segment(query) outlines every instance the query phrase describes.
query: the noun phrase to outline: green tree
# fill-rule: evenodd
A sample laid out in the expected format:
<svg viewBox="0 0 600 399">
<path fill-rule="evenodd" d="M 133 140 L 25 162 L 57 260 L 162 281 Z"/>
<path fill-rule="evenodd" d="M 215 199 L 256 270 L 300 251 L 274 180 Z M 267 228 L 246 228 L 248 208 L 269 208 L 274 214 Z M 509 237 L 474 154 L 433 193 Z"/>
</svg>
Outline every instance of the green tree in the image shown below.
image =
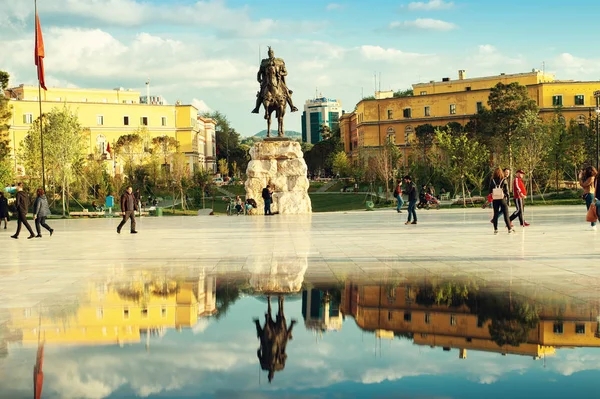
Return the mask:
<svg viewBox="0 0 600 399">
<path fill-rule="evenodd" d="M 559 180 L 564 179 L 564 173 L 565 155 L 568 149 L 568 139 L 566 127 L 559 117 L 559 113 L 555 115 L 549 123 L 549 139 L 550 145 L 548 150 L 546 163 L 551 169 L 551 176 L 554 177 L 553 181 L 555 184 L 556 193 L 559 189 Z M 549 179 L 548 179 L 547 183 L 549 184 L 553 182 Z"/>
<path fill-rule="evenodd" d="M 515 130 L 520 139 L 516 146 L 516 160 L 518 165 L 526 172 L 529 188 L 529 192 L 533 194 L 533 178 L 536 171 L 542 164 L 547 157 L 552 145 L 549 125 L 543 122 L 536 111 L 527 110 L 523 115 L 516 125 Z M 531 195 L 532 200 L 533 202 L 533 195 Z"/>
<path fill-rule="evenodd" d="M 374 162 L 369 162 L 369 167 L 374 169 L 374 173 L 381 182 L 385 184 L 386 190 L 386 199 L 389 199 L 390 195 L 390 181 L 392 181 L 396 175 L 402 155 L 397 146 L 388 139 L 383 147 L 378 148 L 373 158 Z"/>
<path fill-rule="evenodd" d="M 218 166 L 219 172 L 222 176 L 224 178 L 228 176 L 229 172 L 229 167 L 226 159 L 223 158 L 218 160 Z"/>
<path fill-rule="evenodd" d="M 489 124 L 485 129 L 488 133 L 492 133 L 495 140 L 501 140 L 497 148 L 502 148 L 508 162 L 509 168 L 512 168 L 514 160 L 513 148 L 515 144 L 518 124 L 528 110 L 537 113 L 538 109 L 535 101 L 529 97 L 527 87 L 523 86 L 516 82 L 507 84 L 499 83 L 491 89 L 488 101 L 490 108 L 490 114 L 483 120 Z"/>
<path fill-rule="evenodd" d="M 163 135 L 152 139 L 152 151 L 161 157 L 163 161 L 163 165 L 167 165 L 170 157 L 178 151 L 179 143 L 174 137 Z"/>
<path fill-rule="evenodd" d="M 413 89 L 407 89 L 403 90 L 399 90 L 394 92 L 393 95 L 394 98 L 409 97 L 414 95 Z"/>
<path fill-rule="evenodd" d="M 331 155 L 331 160 L 332 170 L 334 175 L 338 175 L 341 177 L 346 177 L 350 172 L 350 164 L 347 156 L 344 151 L 339 151 Z"/>
<path fill-rule="evenodd" d="M 43 130 L 45 163 L 48 172 L 49 182 L 54 186 L 60 186 L 62 199 L 63 217 L 67 212 L 69 193 L 69 185 L 78 178 L 78 172 L 82 170 L 86 155 L 86 145 L 88 138 L 85 131 L 80 124 L 77 116 L 65 106 L 61 108 L 55 108 L 43 116 L 44 126 Z M 40 186 L 42 169 L 40 156 L 41 148 L 39 129 L 40 121 L 38 117 L 21 145 L 20 156 L 23 161 L 32 180 L 32 185 Z"/>
<path fill-rule="evenodd" d="M 466 132 L 455 134 L 448 129 L 445 131 L 437 130 L 436 135 L 437 146 L 442 150 L 444 161 L 442 171 L 455 188 L 454 192 L 458 192 L 459 186 L 462 191 L 463 206 L 466 206 L 465 189 L 465 181 L 468 177 L 468 174 L 481 167 L 488 159 L 488 150 L 476 140 L 469 139 Z"/>
<path fill-rule="evenodd" d="M 117 141 L 115 151 L 117 156 L 123 160 L 124 164 L 124 171 L 131 184 L 135 179 L 135 169 L 137 165 L 142 165 L 148 156 L 150 155 L 144 137 L 148 135 L 145 126 L 136 130 L 134 133 L 120 136 Z"/>
<path fill-rule="evenodd" d="M 13 178 L 13 166 L 10 157 L 11 152 L 9 134 L 9 122 L 12 115 L 12 110 L 8 99 L 3 92 L 8 88 L 9 79 L 9 75 L 7 72 L 0 70 L 0 189 L 3 189 L 6 185 L 11 183 Z"/>
<path fill-rule="evenodd" d="M 214 119 L 216 123 L 215 134 L 216 132 L 216 137 L 217 159 L 226 159 L 228 164 L 230 163 L 231 152 L 240 145 L 240 135 L 231 126 L 230 122 L 225 115 L 218 111 L 215 111 L 210 113 L 206 113 L 202 116 Z"/>
</svg>

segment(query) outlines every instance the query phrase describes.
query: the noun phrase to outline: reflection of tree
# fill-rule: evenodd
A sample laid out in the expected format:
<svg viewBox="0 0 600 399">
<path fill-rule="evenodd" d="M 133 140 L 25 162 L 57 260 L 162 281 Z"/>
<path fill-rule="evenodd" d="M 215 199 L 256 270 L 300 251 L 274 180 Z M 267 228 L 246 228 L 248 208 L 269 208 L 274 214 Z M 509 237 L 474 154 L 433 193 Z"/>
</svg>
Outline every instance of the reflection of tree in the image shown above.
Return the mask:
<svg viewBox="0 0 600 399">
<path fill-rule="evenodd" d="M 424 306 L 441 305 L 445 305 L 451 307 L 458 307 L 467 303 L 469 298 L 474 296 L 479 288 L 474 283 L 468 282 L 445 282 L 441 284 L 431 285 L 427 285 L 419 289 L 416 296 L 416 303 Z"/>
<path fill-rule="evenodd" d="M 231 284 L 228 282 L 216 288 L 216 302 L 217 312 L 214 318 L 218 320 L 224 317 L 227 313 L 230 306 L 234 304 L 239 298 L 241 293 L 239 285 L 235 284 L 236 283 Z"/>
<path fill-rule="evenodd" d="M 493 341 L 500 346 L 509 345 L 517 347 L 522 343 L 527 342 L 530 331 L 536 327 L 539 322 L 538 308 L 533 305 L 523 302 L 516 302 L 511 299 L 508 307 L 504 304 L 490 308 L 482 308 L 480 314 L 492 320 L 489 329 L 490 335 Z"/>
<path fill-rule="evenodd" d="M 257 352 L 257 356 L 259 360 L 262 370 L 268 371 L 268 379 L 270 383 L 274 376 L 275 371 L 280 371 L 284 369 L 287 357 L 286 348 L 288 341 L 292 339 L 292 330 L 297 321 L 293 320 L 288 330 L 284 312 L 284 299 L 281 294 L 278 298 L 278 311 L 275 322 L 272 318 L 271 298 L 267 295 L 268 306 L 268 310 L 265 316 L 265 323 L 262 328 L 258 319 L 254 319 L 257 332 L 257 336 L 260 340 L 260 347 Z"/>
<path fill-rule="evenodd" d="M 179 292 L 180 285 L 177 281 L 164 278 L 165 279 L 150 279 L 146 281 L 134 281 L 127 283 L 116 284 L 115 289 L 121 299 L 143 304 L 147 304 L 151 296 L 167 297 Z"/>
</svg>

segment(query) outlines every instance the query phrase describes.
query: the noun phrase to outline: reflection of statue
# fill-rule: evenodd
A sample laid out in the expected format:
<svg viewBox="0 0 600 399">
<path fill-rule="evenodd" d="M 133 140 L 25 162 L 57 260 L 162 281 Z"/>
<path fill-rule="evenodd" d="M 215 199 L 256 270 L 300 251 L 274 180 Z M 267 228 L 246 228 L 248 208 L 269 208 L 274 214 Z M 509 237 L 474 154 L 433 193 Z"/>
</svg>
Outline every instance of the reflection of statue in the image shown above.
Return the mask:
<svg viewBox="0 0 600 399">
<path fill-rule="evenodd" d="M 275 58 L 273 50 L 269 46 L 268 58 L 262 60 L 257 75 L 257 80 L 261 86 L 260 90 L 257 94 L 257 98 L 255 107 L 251 113 L 259 113 L 261 103 L 266 111 L 264 117 L 267 121 L 267 137 L 270 137 L 271 112 L 275 111 L 278 122 L 278 136 L 283 138 L 283 118 L 285 114 L 287 104 L 289 104 L 292 112 L 299 110 L 294 105 L 291 98 L 292 91 L 288 89 L 286 82 L 287 71 L 283 59 L 279 58 Z"/>
<path fill-rule="evenodd" d="M 268 371 L 268 379 L 270 383 L 274 376 L 275 371 L 280 371 L 284 369 L 287 357 L 286 350 L 287 342 L 292 339 L 292 330 L 296 322 L 293 319 L 288 330 L 284 312 L 284 300 L 283 296 L 278 296 L 278 301 L 279 307 L 275 322 L 272 320 L 271 299 L 268 295 L 268 311 L 265 315 L 265 323 L 262 328 L 258 319 L 254 320 L 257 331 L 257 336 L 260 340 L 260 347 L 257 352 L 257 354 L 262 370 Z"/>
</svg>

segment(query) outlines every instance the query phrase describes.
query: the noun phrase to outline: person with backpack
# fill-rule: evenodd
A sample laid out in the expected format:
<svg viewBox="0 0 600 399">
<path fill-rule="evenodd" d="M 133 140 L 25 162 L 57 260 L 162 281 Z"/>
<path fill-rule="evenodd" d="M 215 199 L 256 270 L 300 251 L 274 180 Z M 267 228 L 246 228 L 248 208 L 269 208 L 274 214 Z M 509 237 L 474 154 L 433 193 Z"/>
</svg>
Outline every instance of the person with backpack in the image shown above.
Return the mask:
<svg viewBox="0 0 600 399">
<path fill-rule="evenodd" d="M 417 216 L 416 212 L 417 198 L 417 188 L 411 177 L 407 175 L 403 179 L 405 183 L 406 188 L 406 192 L 408 196 L 408 218 L 406 223 L 405 221 L 405 225 L 412 224 L 417 224 Z"/>
<path fill-rule="evenodd" d="M 492 177 L 489 190 L 492 194 L 492 202 L 494 214 L 492 221 L 494 228 L 494 234 L 498 234 L 498 220 L 500 212 L 503 213 L 505 224 L 510 234 L 515 232 L 510 223 L 508 215 L 508 207 L 507 203 L 509 196 L 508 182 L 506 180 L 505 175 L 502 169 L 498 167 L 495 170 Z"/>
<path fill-rule="evenodd" d="M 397 185 L 394 191 L 394 197 L 396 198 L 397 202 L 397 208 L 396 206 L 397 213 L 402 213 L 401 209 L 404 203 L 404 201 L 402 197 L 402 181 L 398 179 Z"/>
</svg>

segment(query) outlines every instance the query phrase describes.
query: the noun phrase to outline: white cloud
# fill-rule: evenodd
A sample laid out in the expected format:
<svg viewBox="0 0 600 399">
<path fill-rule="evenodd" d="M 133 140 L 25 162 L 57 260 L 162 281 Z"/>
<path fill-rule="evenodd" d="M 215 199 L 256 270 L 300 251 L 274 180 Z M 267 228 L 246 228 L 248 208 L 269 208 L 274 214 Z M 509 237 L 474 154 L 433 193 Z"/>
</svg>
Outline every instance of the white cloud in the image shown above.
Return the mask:
<svg viewBox="0 0 600 399">
<path fill-rule="evenodd" d="M 336 3 L 331 3 L 327 5 L 326 8 L 327 11 L 339 10 L 343 8 L 344 7 L 340 4 Z"/>
<path fill-rule="evenodd" d="M 456 24 L 445 21 L 427 18 L 419 18 L 413 21 L 395 21 L 390 23 L 389 26 L 390 29 L 398 30 L 415 29 L 427 30 L 442 31 L 449 31 L 457 28 Z"/>
<path fill-rule="evenodd" d="M 592 79 L 597 80 L 600 73 L 600 67 L 599 60 L 580 57 L 567 53 L 561 53 L 554 59 L 554 66 L 558 67 L 560 70 L 564 71 L 566 76 L 575 77 L 582 79 Z"/>
<path fill-rule="evenodd" d="M 368 60 L 381 61 L 393 61 L 397 62 L 400 61 L 409 62 L 417 60 L 427 61 L 428 59 L 432 60 L 436 57 L 434 56 L 426 54 L 404 52 L 394 48 L 385 48 L 378 46 L 364 45 L 360 47 L 360 51 L 363 57 Z"/>
<path fill-rule="evenodd" d="M 430 0 L 427 2 L 412 2 L 408 4 L 408 9 L 412 11 L 429 11 L 449 9 L 455 6 L 453 2 L 448 2 L 441 0 Z"/>
</svg>

